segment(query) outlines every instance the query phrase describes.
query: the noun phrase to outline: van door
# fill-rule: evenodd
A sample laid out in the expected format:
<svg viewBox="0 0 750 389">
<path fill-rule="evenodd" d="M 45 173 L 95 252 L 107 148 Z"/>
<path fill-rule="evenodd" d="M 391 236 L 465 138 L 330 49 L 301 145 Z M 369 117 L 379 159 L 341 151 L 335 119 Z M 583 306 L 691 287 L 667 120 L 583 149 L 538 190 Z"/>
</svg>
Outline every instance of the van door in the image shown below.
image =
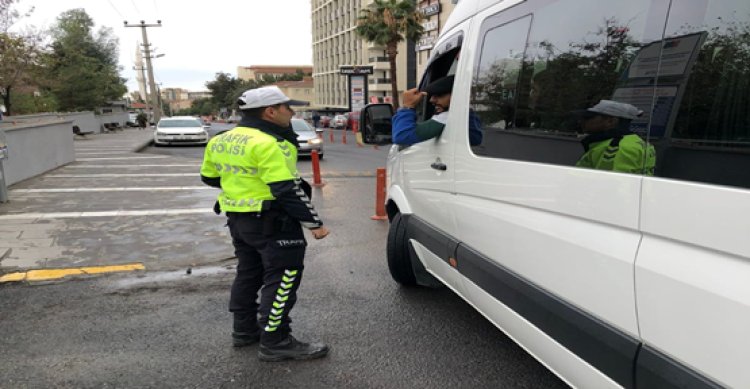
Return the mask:
<svg viewBox="0 0 750 389">
<path fill-rule="evenodd" d="M 458 269 L 467 279 L 465 287 L 472 300 L 489 318 L 578 387 L 633 386 L 632 369 L 640 342 L 635 304 L 634 263 L 640 240 L 638 228 L 640 194 L 648 146 L 642 139 L 650 119 L 647 114 L 638 117 L 637 112 L 650 110 L 654 97 L 653 74 L 628 80 L 634 54 L 644 45 L 661 39 L 669 0 L 634 0 L 623 2 L 530 0 L 505 10 L 501 4 L 480 13 L 474 25 L 482 24 L 470 38 L 474 53 L 470 67 L 460 72 L 460 85 L 472 85 L 454 94 L 454 102 L 463 98 L 465 119 L 475 113 L 481 121 L 483 143 L 471 147 L 468 128 L 456 146 L 455 159 L 457 237 L 461 243 L 458 252 Z M 603 100 L 609 100 L 600 111 L 593 110 Z M 637 91 L 621 88 L 638 85 Z"/>
<path fill-rule="evenodd" d="M 399 160 L 402 165 L 402 174 L 406 198 L 411 199 L 410 205 L 413 212 L 409 219 L 407 230 L 416 252 L 427 269 L 444 282 L 455 289 L 460 291 L 460 283 L 457 272 L 449 266 L 449 260 L 453 256 L 457 242 L 453 237 L 455 233 L 455 223 L 450 207 L 453 202 L 454 161 L 453 156 L 454 142 L 452 138 L 455 125 L 449 117 L 441 136 L 407 146 L 399 146 Z M 421 82 L 420 89 L 424 89 L 428 84 L 454 73 L 460 56 L 458 55 L 468 22 L 456 28 L 434 48 L 432 57 Z M 429 121 L 436 113 L 434 105 L 428 102 L 429 97 L 425 97 L 417 110 L 417 122 Z"/>
<path fill-rule="evenodd" d="M 739 388 L 750 386 L 750 294 L 750 132 L 750 3 L 746 0 L 672 0 L 661 58 L 657 103 L 650 129 L 649 140 L 657 149 L 655 177 L 645 178 L 643 187 L 641 228 L 644 234 L 636 265 L 636 283 L 639 322 L 644 345 L 638 359 L 637 384 L 646 387 L 697 387 L 711 385 Z"/>
</svg>

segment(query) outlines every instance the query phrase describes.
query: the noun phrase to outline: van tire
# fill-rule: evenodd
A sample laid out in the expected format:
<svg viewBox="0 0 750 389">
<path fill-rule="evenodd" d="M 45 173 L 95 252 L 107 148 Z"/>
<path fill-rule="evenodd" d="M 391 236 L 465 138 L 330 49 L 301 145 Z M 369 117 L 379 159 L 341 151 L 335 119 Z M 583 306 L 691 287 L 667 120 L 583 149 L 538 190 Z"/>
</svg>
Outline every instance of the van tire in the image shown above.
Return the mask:
<svg viewBox="0 0 750 389">
<path fill-rule="evenodd" d="M 416 286 L 417 284 L 409 253 L 409 245 L 406 234 L 406 222 L 398 212 L 391 221 L 388 234 L 387 243 L 387 262 L 390 273 L 393 279 L 400 284 L 406 286 Z"/>
</svg>

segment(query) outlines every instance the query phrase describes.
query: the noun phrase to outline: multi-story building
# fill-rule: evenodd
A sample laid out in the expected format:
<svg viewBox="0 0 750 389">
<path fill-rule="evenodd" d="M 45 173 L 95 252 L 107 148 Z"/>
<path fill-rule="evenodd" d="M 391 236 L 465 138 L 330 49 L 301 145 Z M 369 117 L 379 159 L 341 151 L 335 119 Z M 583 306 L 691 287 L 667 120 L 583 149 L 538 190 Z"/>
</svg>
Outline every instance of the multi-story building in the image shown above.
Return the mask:
<svg viewBox="0 0 750 389">
<path fill-rule="evenodd" d="M 313 77 L 308 76 L 299 81 L 281 81 L 274 84 L 280 88 L 285 95 L 292 99 L 306 101 L 312 103 L 315 101 L 315 97 L 313 83 Z"/>
<path fill-rule="evenodd" d="M 313 67 L 308 65 L 295 66 L 295 65 L 283 66 L 241 66 L 237 68 L 237 78 L 244 80 L 254 80 L 258 81 L 263 79 L 264 76 L 269 76 L 280 77 L 286 75 L 293 75 L 297 74 L 310 75 L 313 71 Z"/>
<path fill-rule="evenodd" d="M 416 74 L 419 75 L 423 74 L 429 59 L 434 44 L 437 38 L 448 18 L 458 0 L 441 1 L 439 0 L 421 0 L 416 4 L 423 17 L 422 24 L 424 31 L 422 38 L 415 44 L 414 49 L 416 52 Z"/>
<path fill-rule="evenodd" d="M 372 4 L 373 0 L 311 0 L 313 48 L 313 74 L 315 89 L 315 106 L 344 109 L 348 108 L 349 99 L 347 77 L 339 72 L 340 66 L 372 66 L 374 73 L 368 76 L 368 97 L 377 97 L 381 101 L 389 101 L 391 97 L 390 66 L 384 47 L 362 40 L 355 32 L 360 10 Z M 432 45 L 440 29 L 457 0 L 422 0 L 416 5 L 424 17 L 426 34 L 424 38 L 418 42 L 402 42 L 399 46 L 396 66 L 399 96 L 405 89 L 415 87 L 419 81 L 417 77 L 425 69 Z"/>
<path fill-rule="evenodd" d="M 210 98 L 212 94 L 208 91 L 191 92 L 185 89 L 179 88 L 165 88 L 160 90 L 161 97 L 162 101 L 168 105 L 171 112 L 176 112 L 181 110 L 190 108 L 194 100 L 202 98 Z"/>
</svg>

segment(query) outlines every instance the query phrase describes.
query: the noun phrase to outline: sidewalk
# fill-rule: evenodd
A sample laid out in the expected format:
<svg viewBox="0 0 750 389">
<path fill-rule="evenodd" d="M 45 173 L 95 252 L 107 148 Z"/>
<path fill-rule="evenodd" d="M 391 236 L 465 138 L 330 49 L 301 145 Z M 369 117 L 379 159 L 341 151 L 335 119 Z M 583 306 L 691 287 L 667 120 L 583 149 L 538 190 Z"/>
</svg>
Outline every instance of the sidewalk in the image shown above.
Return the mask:
<svg viewBox="0 0 750 389">
<path fill-rule="evenodd" d="M 135 154 L 150 143 L 153 132 L 148 130 L 127 129 L 121 132 L 81 136 L 75 138 L 76 162 L 9 187 L 9 203 L 0 204 L 0 274 L 39 269 L 132 264 L 143 264 L 148 268 L 187 266 L 200 261 L 218 261 L 233 256 L 222 222 L 211 211 L 216 192 L 200 183 L 199 162 L 178 157 L 150 154 Z"/>
</svg>

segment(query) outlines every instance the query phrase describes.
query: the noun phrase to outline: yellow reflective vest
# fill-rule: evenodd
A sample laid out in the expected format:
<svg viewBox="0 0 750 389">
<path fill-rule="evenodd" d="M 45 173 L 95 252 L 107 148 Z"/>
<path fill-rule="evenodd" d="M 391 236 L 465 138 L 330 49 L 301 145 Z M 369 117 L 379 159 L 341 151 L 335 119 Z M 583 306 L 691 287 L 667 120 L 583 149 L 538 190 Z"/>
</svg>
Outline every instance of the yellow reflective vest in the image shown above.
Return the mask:
<svg viewBox="0 0 750 389">
<path fill-rule="evenodd" d="M 206 147 L 201 172 L 202 177 L 220 178 L 222 191 L 218 196 L 218 203 L 223 212 L 260 212 L 263 208 L 263 202 L 275 199 L 268 185 L 270 183 L 298 179 L 297 164 L 297 149 L 292 143 L 275 137 L 255 128 L 243 127 L 237 127 L 211 139 Z"/>
</svg>

